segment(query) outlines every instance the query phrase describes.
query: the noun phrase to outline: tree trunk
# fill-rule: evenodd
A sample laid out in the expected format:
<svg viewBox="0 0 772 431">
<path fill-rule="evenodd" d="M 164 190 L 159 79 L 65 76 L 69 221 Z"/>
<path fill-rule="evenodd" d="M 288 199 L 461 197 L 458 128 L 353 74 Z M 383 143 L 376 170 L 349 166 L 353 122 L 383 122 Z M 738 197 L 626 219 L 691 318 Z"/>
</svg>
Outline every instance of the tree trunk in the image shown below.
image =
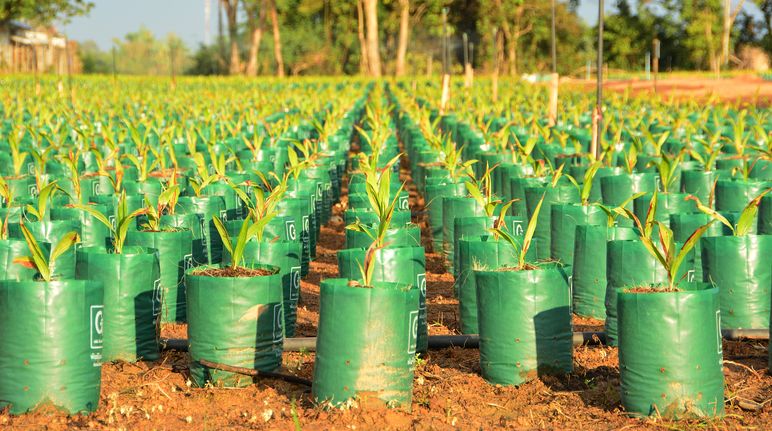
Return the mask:
<svg viewBox="0 0 772 431">
<path fill-rule="evenodd" d="M 266 0 L 269 5 L 273 31 L 274 53 L 277 69 L 277 77 L 285 77 L 284 63 L 282 55 L 280 33 L 277 10 L 275 0 Z"/>
<path fill-rule="evenodd" d="M 400 23 L 398 45 L 395 76 L 403 76 L 405 73 L 405 61 L 409 36 L 409 31 L 410 5 L 409 0 L 400 0 Z"/>
<path fill-rule="evenodd" d="M 716 52 L 713 41 L 713 37 L 712 24 L 711 20 L 706 17 L 705 22 L 705 34 L 710 65 L 711 70 L 715 73 L 718 74 L 720 70 L 720 63 L 716 56 Z"/>
<path fill-rule="evenodd" d="M 517 75 L 517 47 L 519 40 L 519 35 L 517 32 L 513 32 L 510 37 L 509 44 L 508 48 L 509 50 L 508 56 L 509 64 L 510 75 L 514 76 Z"/>
<path fill-rule="evenodd" d="M 376 77 L 381 77 L 382 75 L 381 63 L 379 49 L 378 13 L 377 15 L 378 4 L 378 0 L 364 0 L 366 24 L 366 31 L 368 58 L 368 62 L 371 76 Z"/>
<path fill-rule="evenodd" d="M 358 35 L 360 46 L 360 74 L 364 75 L 369 74 L 369 70 L 367 49 L 367 45 L 365 36 L 364 13 L 364 8 L 363 4 L 364 0 L 357 0 Z"/>
<path fill-rule="evenodd" d="M 253 3 L 248 3 L 245 0 L 244 5 L 247 12 L 248 20 L 251 36 L 248 62 L 246 68 L 245 72 L 247 76 L 253 77 L 257 75 L 258 67 L 258 56 L 264 28 L 265 16 L 265 8 L 263 3 L 259 1 Z M 256 12 L 258 16 L 256 26 L 255 23 L 255 16 Z M 253 5 L 249 8 L 248 4 Z M 259 11 L 255 10 L 259 7 Z"/>
<path fill-rule="evenodd" d="M 736 6 L 734 11 L 731 10 L 731 4 L 730 0 L 724 0 L 723 21 L 722 46 L 722 53 L 721 60 L 723 64 L 727 64 L 729 59 L 730 51 L 730 46 L 731 30 L 734 22 L 743 5 L 745 0 L 740 0 Z"/>
<path fill-rule="evenodd" d="M 238 0 L 221 0 L 226 12 L 230 44 L 230 54 L 229 73 L 233 75 L 241 73 L 241 61 L 239 53 L 238 40 L 238 23 L 237 19 L 238 7 Z"/>
</svg>

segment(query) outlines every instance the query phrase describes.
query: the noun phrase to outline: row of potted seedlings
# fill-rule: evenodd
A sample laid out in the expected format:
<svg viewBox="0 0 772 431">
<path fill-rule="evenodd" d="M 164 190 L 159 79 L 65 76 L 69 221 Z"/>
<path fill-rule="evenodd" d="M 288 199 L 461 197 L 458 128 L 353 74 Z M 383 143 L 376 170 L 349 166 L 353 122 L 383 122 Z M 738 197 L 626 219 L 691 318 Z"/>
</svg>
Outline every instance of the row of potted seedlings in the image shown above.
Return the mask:
<svg viewBox="0 0 772 431">
<path fill-rule="evenodd" d="M 339 196 L 341 179 L 354 126 L 363 113 L 365 97 L 359 98 L 348 111 L 329 105 L 303 119 L 301 112 L 285 111 L 271 122 L 248 125 L 242 117 L 187 136 L 191 140 L 182 143 L 159 129 L 125 120 L 92 135 L 85 133 L 48 147 L 28 133 L 10 132 L 14 158 L 32 151 L 61 154 L 50 159 L 70 170 L 62 177 L 38 170 L 33 178 L 20 172 L 0 180 L 0 193 L 3 198 L 0 250 L 4 264 L 0 286 L 1 405 L 17 415 L 49 404 L 71 413 L 94 411 L 99 404 L 101 362 L 155 360 L 160 357 L 159 330 L 161 323 L 188 323 L 192 381 L 197 385 L 244 385 L 244 376 L 202 365 L 200 361 L 270 371 L 280 367 L 283 337 L 293 336 L 300 281 L 314 255 L 319 226 L 329 218 L 331 205 Z M 83 163 L 94 155 L 87 148 L 100 153 L 93 173 Z M 23 180 L 36 186 L 26 188 L 19 186 Z"/>
<path fill-rule="evenodd" d="M 643 131 L 650 136 L 645 143 L 658 149 L 653 157 L 638 156 L 636 138 L 627 150 L 609 146 L 599 161 L 585 155 L 588 150 L 580 136 L 560 140 L 561 129 L 574 133 L 570 125 L 546 129 L 535 119 L 524 127 L 496 118 L 472 128 L 452 114 L 441 115 L 419 96 L 408 110 L 419 122 L 404 114 L 399 125 L 419 188 L 427 204 L 434 249 L 443 253 L 456 279 L 462 332 L 480 335 L 481 369 L 485 378 L 496 384 L 520 384 L 542 373 L 571 371 L 571 314 L 605 319 L 607 342 L 619 346 L 622 402 L 629 413 L 675 417 L 720 415 L 723 411 L 723 377 L 721 367 L 721 328 L 765 329 L 769 327 L 772 268 L 764 257 L 769 251 L 767 208 L 770 202 L 766 154 L 746 142 L 763 136 L 757 129 L 750 133 L 733 128 L 731 134 L 714 139 L 714 147 L 686 148 L 659 126 Z M 709 172 L 715 160 L 733 160 L 720 154 L 747 153 L 737 166 L 746 172 L 724 171 L 724 179 L 712 178 L 704 205 L 690 184 L 687 172 Z M 498 206 L 517 220 L 513 225 L 503 221 L 508 215 L 491 218 L 490 225 L 471 230 L 468 238 L 456 231 L 480 218 L 491 217 Z M 628 171 L 607 164 L 617 155 Z M 742 134 L 747 150 L 734 137 Z M 554 146 L 567 157 L 554 157 Z M 585 149 L 569 153 L 572 144 Z M 618 135 L 636 129 L 620 128 Z M 699 156 L 707 150 L 711 161 Z"/>
</svg>

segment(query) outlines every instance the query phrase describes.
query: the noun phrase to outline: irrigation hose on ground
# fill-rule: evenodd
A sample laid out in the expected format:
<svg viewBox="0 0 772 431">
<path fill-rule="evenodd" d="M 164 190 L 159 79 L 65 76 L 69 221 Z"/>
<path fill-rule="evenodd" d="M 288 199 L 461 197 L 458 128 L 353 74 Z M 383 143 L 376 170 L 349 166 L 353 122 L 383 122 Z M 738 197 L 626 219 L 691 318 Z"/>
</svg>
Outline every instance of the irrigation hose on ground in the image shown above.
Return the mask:
<svg viewBox="0 0 772 431">
<path fill-rule="evenodd" d="M 479 336 L 475 334 L 467 335 L 449 335 L 429 336 L 429 349 L 439 349 L 451 347 L 458 347 L 475 349 L 479 347 Z M 723 329 L 722 334 L 723 338 L 729 340 L 769 340 L 769 333 L 767 329 Z M 284 351 L 314 351 L 316 347 L 316 337 L 297 337 L 284 339 Z M 573 342 L 574 346 L 589 345 L 601 345 L 606 343 L 606 336 L 604 332 L 573 332 Z M 188 351 L 188 339 L 164 339 L 161 340 L 161 350 Z M 269 373 L 260 372 L 260 374 L 270 377 Z"/>
<path fill-rule="evenodd" d="M 309 380 L 290 375 L 278 373 L 255 370 L 255 369 L 233 366 L 209 361 L 202 359 L 197 360 L 200 364 L 209 368 L 234 373 L 255 377 L 266 377 L 279 379 L 291 383 L 308 386 L 310 387 L 313 383 Z"/>
</svg>

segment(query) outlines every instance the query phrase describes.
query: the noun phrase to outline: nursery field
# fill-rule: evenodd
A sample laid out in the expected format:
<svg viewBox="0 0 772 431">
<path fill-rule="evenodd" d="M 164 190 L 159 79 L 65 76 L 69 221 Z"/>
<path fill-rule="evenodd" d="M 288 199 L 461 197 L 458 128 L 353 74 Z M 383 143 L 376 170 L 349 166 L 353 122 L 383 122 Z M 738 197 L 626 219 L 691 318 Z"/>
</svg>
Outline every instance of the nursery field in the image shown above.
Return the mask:
<svg viewBox="0 0 772 431">
<path fill-rule="evenodd" d="M 449 104 L 442 109 L 438 82 L 327 79 L 263 80 L 184 78 L 175 82 L 145 78 L 79 78 L 68 83 L 11 76 L 0 91 L 0 429 L 772 429 L 772 358 L 768 343 L 772 313 L 772 110 L 737 99 L 703 101 L 655 98 L 644 92 L 608 92 L 599 143 L 592 132 L 594 95 L 572 85 L 561 89 L 557 122 L 550 125 L 547 88 L 501 81 L 494 100 L 489 81 L 479 79 L 471 89 L 454 82 Z"/>
</svg>

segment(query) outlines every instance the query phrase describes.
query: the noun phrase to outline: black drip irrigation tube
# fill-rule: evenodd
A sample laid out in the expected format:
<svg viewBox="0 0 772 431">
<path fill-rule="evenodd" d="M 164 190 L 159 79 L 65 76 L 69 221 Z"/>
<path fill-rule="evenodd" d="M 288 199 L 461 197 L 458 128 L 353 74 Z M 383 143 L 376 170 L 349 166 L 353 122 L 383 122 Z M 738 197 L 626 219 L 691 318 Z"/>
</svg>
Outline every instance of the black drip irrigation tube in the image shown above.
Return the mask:
<svg viewBox="0 0 772 431">
<path fill-rule="evenodd" d="M 447 335 L 429 336 L 428 345 L 429 349 L 441 349 L 451 347 L 455 347 L 475 349 L 479 347 L 479 337 L 476 333 L 467 335 Z M 769 340 L 769 333 L 767 329 L 726 329 L 721 331 L 723 339 L 732 340 Z M 606 332 L 590 332 L 573 332 L 573 346 L 590 345 L 606 345 Z M 316 345 L 316 337 L 296 337 L 284 339 L 284 351 L 315 351 Z M 161 339 L 161 350 L 188 351 L 188 339 Z"/>
</svg>

